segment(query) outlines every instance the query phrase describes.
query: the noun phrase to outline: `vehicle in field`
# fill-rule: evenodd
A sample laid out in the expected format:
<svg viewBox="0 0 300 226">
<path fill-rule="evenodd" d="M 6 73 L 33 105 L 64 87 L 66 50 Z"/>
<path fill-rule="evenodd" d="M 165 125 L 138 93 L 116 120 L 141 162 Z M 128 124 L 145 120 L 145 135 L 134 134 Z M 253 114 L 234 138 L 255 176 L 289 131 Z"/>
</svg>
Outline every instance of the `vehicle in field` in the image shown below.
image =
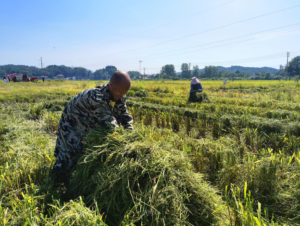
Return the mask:
<svg viewBox="0 0 300 226">
<path fill-rule="evenodd" d="M 33 77 L 29 78 L 27 75 L 28 72 L 29 74 L 29 71 L 24 71 L 22 72 L 24 73 L 20 74 L 15 73 L 7 75 L 7 79 L 8 78 L 14 82 L 30 82 L 28 81 L 32 82 L 36 80 L 38 80 L 38 78 L 37 77 Z"/>
</svg>

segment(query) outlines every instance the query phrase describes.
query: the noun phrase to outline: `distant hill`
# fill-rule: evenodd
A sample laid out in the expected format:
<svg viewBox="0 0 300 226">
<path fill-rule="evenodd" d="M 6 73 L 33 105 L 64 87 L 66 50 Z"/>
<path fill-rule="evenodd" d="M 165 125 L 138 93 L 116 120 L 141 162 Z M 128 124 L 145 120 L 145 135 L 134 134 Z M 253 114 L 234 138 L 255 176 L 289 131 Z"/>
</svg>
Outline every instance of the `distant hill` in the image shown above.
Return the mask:
<svg viewBox="0 0 300 226">
<path fill-rule="evenodd" d="M 247 72 L 245 71 L 254 72 L 259 72 L 263 71 L 266 72 L 275 73 L 279 70 L 274 68 L 268 67 L 260 67 L 262 68 L 256 67 L 249 67 L 235 66 L 227 67 L 217 66 L 217 68 L 221 71 L 236 72 L 234 71 L 239 70 L 241 72 Z M 202 70 L 204 70 L 203 68 Z"/>
<path fill-rule="evenodd" d="M 220 72 L 221 71 L 234 72 L 237 70 L 239 70 L 241 72 L 247 72 L 245 71 L 254 72 L 262 72 L 260 71 L 268 72 L 272 73 L 272 74 L 277 72 L 279 70 L 274 68 L 268 67 L 260 67 L 262 68 L 256 67 L 252 67 L 234 66 L 228 67 L 216 66 Z M 203 69 L 199 69 L 200 72 L 204 71 L 204 67 Z M 182 73 L 180 72 L 175 73 L 178 75 Z"/>
</svg>

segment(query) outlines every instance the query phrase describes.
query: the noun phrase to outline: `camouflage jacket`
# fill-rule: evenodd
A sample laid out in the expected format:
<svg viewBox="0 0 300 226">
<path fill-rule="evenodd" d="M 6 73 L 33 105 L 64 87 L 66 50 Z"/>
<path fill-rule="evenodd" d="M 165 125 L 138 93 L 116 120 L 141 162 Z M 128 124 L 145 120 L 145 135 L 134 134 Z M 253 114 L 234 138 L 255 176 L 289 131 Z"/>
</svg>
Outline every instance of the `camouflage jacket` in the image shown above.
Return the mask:
<svg viewBox="0 0 300 226">
<path fill-rule="evenodd" d="M 80 157 L 83 150 L 83 146 L 82 141 L 85 135 L 88 131 L 97 127 L 110 125 L 114 127 L 119 127 L 121 125 L 126 129 L 133 129 L 132 123 L 133 119 L 131 115 L 129 115 L 125 101 L 125 96 L 115 102 L 114 106 L 111 106 L 110 101 L 110 94 L 108 88 L 108 83 L 107 83 L 97 87 L 85 90 L 75 96 L 68 104 L 63 111 L 59 124 L 57 135 L 56 147 L 55 148 L 54 155 L 57 159 L 55 166 L 61 167 L 62 166 L 67 169 L 72 168 Z"/>
</svg>

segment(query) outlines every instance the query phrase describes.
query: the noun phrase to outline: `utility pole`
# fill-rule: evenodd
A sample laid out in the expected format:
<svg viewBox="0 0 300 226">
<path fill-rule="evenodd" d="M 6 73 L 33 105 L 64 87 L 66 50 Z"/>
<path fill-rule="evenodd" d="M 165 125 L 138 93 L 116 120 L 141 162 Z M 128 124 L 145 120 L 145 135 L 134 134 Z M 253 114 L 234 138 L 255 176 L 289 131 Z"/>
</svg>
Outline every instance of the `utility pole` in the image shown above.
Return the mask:
<svg viewBox="0 0 300 226">
<path fill-rule="evenodd" d="M 139 71 L 141 75 L 141 63 L 144 61 L 139 61 L 140 65 Z"/>
<path fill-rule="evenodd" d="M 142 76 L 141 71 L 141 63 L 144 62 L 140 60 L 139 62 L 140 64 L 139 73 L 140 71 L 140 82 L 141 80 L 141 74 Z"/>
<path fill-rule="evenodd" d="M 43 69 L 43 65 L 42 58 L 41 56 L 41 69 Z M 45 78 L 43 76 L 43 72 L 42 74 L 42 78 Z M 41 70 L 41 72 L 42 72 L 42 71 Z"/>
<path fill-rule="evenodd" d="M 290 79 L 288 71 L 288 59 L 290 55 L 289 51 L 288 53 L 287 51 L 287 63 L 286 68 L 287 76 L 289 77 L 289 81 Z"/>
<path fill-rule="evenodd" d="M 42 56 L 41 58 L 41 69 L 43 69 Z"/>
<path fill-rule="evenodd" d="M 145 76 L 145 67 L 144 69 L 144 78 Z"/>
</svg>

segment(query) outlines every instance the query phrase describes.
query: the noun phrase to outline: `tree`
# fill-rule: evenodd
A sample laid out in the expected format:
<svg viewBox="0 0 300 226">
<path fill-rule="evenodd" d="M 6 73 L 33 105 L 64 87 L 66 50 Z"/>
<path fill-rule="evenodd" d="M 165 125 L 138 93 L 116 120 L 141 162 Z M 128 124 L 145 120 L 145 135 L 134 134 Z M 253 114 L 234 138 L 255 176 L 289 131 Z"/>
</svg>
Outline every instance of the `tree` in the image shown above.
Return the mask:
<svg viewBox="0 0 300 226">
<path fill-rule="evenodd" d="M 115 66 L 107 66 L 106 65 L 105 70 L 109 75 L 111 77 L 114 72 L 118 70 L 117 69 Z"/>
<path fill-rule="evenodd" d="M 111 75 L 106 71 L 102 74 L 102 78 L 100 79 L 105 80 L 110 80 Z"/>
<path fill-rule="evenodd" d="M 181 77 L 184 78 L 190 78 L 191 76 L 189 69 L 189 65 L 187 63 L 183 63 L 181 66 L 181 72 L 182 70 Z"/>
<path fill-rule="evenodd" d="M 92 80 L 93 80 L 93 75 L 91 71 L 89 70 L 88 69 L 87 75 L 87 79 Z"/>
<path fill-rule="evenodd" d="M 95 71 L 94 74 L 94 79 L 97 80 L 102 80 L 102 76 L 104 73 L 104 69 L 99 69 Z"/>
<path fill-rule="evenodd" d="M 287 71 L 290 75 L 291 76 L 300 75 L 300 56 L 298 56 L 294 58 L 289 62 L 289 66 L 287 67 Z"/>
<path fill-rule="evenodd" d="M 265 75 L 265 79 L 270 80 L 271 78 L 271 73 L 269 72 L 268 71 Z"/>
<path fill-rule="evenodd" d="M 228 76 L 229 72 L 225 71 L 222 72 L 222 77 L 227 78 L 228 78 Z"/>
<path fill-rule="evenodd" d="M 239 72 L 241 71 L 237 70 L 234 72 L 238 75 L 241 73 Z"/>
<path fill-rule="evenodd" d="M 171 78 L 172 78 L 176 77 L 176 73 L 174 65 L 170 64 L 168 65 L 166 65 L 162 67 L 161 72 L 162 75 L 164 79 Z"/>
<path fill-rule="evenodd" d="M 193 66 L 193 77 L 195 77 L 199 78 L 200 75 L 199 68 L 196 64 L 196 66 Z"/>
<path fill-rule="evenodd" d="M 85 68 L 81 67 L 75 67 L 74 69 L 73 67 L 73 71 L 72 75 L 79 78 L 83 79 L 87 79 L 87 76 L 88 72 Z M 67 77 L 68 77 L 68 74 L 64 75 Z"/>
<path fill-rule="evenodd" d="M 140 72 L 136 71 L 129 71 L 126 73 L 128 73 L 131 79 L 138 78 L 140 76 Z"/>
<path fill-rule="evenodd" d="M 204 76 L 207 78 L 211 78 L 218 77 L 218 68 L 214 66 L 206 66 L 204 69 Z"/>
<path fill-rule="evenodd" d="M 0 70 L 0 77 L 2 80 L 3 76 L 7 75 L 6 74 L 6 71 L 4 70 Z"/>
<path fill-rule="evenodd" d="M 109 80 L 112 74 L 116 71 L 117 71 L 117 68 L 114 66 L 106 66 L 105 68 L 96 70 L 94 73 L 94 79 L 97 80 Z"/>
</svg>

